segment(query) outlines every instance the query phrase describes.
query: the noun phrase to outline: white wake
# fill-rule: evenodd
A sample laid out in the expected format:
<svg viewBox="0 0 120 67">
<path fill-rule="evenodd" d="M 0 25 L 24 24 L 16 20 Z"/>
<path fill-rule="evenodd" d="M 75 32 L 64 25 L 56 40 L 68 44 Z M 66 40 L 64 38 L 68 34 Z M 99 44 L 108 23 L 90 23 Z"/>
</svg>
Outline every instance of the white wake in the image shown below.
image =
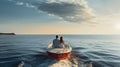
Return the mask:
<svg viewBox="0 0 120 67">
<path fill-rule="evenodd" d="M 76 57 L 73 57 L 73 56 L 69 59 L 59 61 L 51 59 L 47 59 L 42 62 L 43 63 L 39 63 L 35 64 L 36 63 L 32 64 L 34 63 L 30 63 L 22 61 L 18 66 L 19 67 L 92 67 L 92 63 L 87 63 L 85 64 L 84 62 L 80 61 L 80 59 Z M 35 62 L 37 61 L 33 61 L 31 62 Z"/>
</svg>

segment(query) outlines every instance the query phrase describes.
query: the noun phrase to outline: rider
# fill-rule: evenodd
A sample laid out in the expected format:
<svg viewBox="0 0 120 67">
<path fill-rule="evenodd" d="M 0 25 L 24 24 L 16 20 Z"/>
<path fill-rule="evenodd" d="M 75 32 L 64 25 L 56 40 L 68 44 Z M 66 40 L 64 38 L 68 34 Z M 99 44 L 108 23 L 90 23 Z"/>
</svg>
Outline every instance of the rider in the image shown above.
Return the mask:
<svg viewBox="0 0 120 67">
<path fill-rule="evenodd" d="M 56 35 L 56 39 L 53 40 L 53 47 L 55 48 L 59 48 L 60 42 L 59 38 L 58 40 L 58 35 Z"/>
<path fill-rule="evenodd" d="M 60 38 L 60 47 L 63 48 L 64 48 L 64 41 L 62 35 Z"/>
</svg>

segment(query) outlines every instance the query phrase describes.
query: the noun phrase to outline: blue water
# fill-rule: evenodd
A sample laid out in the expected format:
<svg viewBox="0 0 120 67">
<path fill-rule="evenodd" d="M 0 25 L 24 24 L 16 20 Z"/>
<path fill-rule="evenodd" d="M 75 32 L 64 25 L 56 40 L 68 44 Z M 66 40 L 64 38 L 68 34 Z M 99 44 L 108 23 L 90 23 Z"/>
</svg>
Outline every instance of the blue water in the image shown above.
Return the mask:
<svg viewBox="0 0 120 67">
<path fill-rule="evenodd" d="M 1 35 L 0 38 L 0 67 L 17 67 L 20 65 L 18 64 L 24 63 L 25 67 L 45 67 L 41 65 L 46 65 L 46 67 L 49 67 L 50 63 L 48 62 L 52 62 L 52 60 L 48 60 L 46 59 L 51 59 L 47 56 L 46 52 L 46 48 L 49 43 L 53 41 L 51 40 L 55 38 L 55 35 L 14 35 Z M 120 67 L 120 36 L 118 35 L 63 35 L 64 37 L 65 42 L 71 45 L 73 49 L 72 54 L 80 59 L 80 61 L 84 62 L 85 63 L 92 62 L 93 67 Z"/>
</svg>

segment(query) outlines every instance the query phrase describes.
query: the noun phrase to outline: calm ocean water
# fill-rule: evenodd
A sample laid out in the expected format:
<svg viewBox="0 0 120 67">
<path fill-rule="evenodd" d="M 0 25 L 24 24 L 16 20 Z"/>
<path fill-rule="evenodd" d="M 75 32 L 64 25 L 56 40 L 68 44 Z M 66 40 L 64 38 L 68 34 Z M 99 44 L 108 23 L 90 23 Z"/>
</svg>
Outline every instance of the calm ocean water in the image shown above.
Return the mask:
<svg viewBox="0 0 120 67">
<path fill-rule="evenodd" d="M 49 63 L 54 61 L 50 60 L 48 60 L 49 58 L 46 53 L 46 48 L 49 43 L 55 38 L 55 35 L 17 35 L 13 36 L 11 35 L 8 35 L 4 36 L 0 36 L 0 67 L 48 67 L 53 64 Z M 81 61 L 85 63 L 92 62 L 93 67 L 120 67 L 120 36 L 118 35 L 63 35 L 64 37 L 65 42 L 69 44 L 73 47 L 73 51 L 72 52 L 74 55 L 75 56 L 80 58 L 80 62 Z M 56 67 L 58 66 L 53 66 Z M 19 66 L 20 65 L 22 66 Z"/>
</svg>

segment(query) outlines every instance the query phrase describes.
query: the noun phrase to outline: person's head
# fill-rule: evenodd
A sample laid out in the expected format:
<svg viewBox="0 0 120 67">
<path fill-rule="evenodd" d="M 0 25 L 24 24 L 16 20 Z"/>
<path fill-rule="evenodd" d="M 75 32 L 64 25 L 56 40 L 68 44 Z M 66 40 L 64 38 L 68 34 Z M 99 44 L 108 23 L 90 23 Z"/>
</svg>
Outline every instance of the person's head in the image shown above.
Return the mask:
<svg viewBox="0 0 120 67">
<path fill-rule="evenodd" d="M 61 35 L 60 39 L 60 43 L 64 43 L 63 37 Z"/>
<path fill-rule="evenodd" d="M 58 35 L 56 35 L 56 40 L 58 37 Z"/>
<path fill-rule="evenodd" d="M 60 40 L 63 40 L 63 37 L 61 35 Z"/>
</svg>

